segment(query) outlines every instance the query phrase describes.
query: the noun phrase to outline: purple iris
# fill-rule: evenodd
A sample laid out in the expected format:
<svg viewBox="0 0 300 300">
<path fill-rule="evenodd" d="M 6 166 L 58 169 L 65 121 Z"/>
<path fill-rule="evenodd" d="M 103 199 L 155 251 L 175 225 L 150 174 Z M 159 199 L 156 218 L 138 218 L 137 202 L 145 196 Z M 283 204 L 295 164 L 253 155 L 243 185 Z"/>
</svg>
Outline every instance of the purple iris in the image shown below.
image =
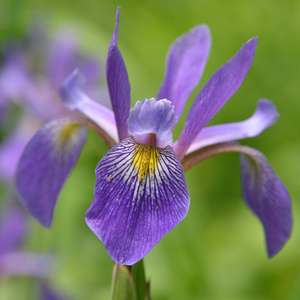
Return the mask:
<svg viewBox="0 0 300 300">
<path fill-rule="evenodd" d="M 96 178 L 94 199 L 86 214 L 86 221 L 89 227 L 104 244 L 111 258 L 118 263 L 130 265 L 142 259 L 161 238 L 178 224 L 187 214 L 190 201 L 189 193 L 183 172 L 200 161 L 215 154 L 231 151 L 240 152 L 243 190 L 246 203 L 262 222 L 265 232 L 269 257 L 275 255 L 283 246 L 291 234 L 292 226 L 291 201 L 287 189 L 275 173 L 264 155 L 255 149 L 239 145 L 235 140 L 255 136 L 277 121 L 278 112 L 270 100 L 260 99 L 256 110 L 250 118 L 242 122 L 212 126 L 204 128 L 207 124 L 241 85 L 253 61 L 257 43 L 257 37 L 249 39 L 233 57 L 214 73 L 196 97 L 190 110 L 178 141 L 172 143 L 172 129 L 181 115 L 188 98 L 200 80 L 207 60 L 211 45 L 210 31 L 206 25 L 197 26 L 177 39 L 170 48 L 167 60 L 165 78 L 157 96 L 158 102 L 153 98 L 140 101 L 130 111 L 130 85 L 124 61 L 117 45 L 119 14 L 118 8 L 115 29 L 110 43 L 106 65 L 107 82 L 113 111 L 91 100 L 82 90 L 82 79 L 78 71 L 74 71 L 61 85 L 61 95 L 66 108 L 79 111 L 93 120 L 65 118 L 54 120 L 46 124 L 33 138 L 26 147 L 19 164 L 17 174 L 17 187 L 23 204 L 30 214 L 48 228 L 51 224 L 53 213 L 57 198 L 64 181 L 77 160 L 85 139 L 83 124 L 94 128 L 112 149 L 105 155 L 96 167 Z"/>
</svg>

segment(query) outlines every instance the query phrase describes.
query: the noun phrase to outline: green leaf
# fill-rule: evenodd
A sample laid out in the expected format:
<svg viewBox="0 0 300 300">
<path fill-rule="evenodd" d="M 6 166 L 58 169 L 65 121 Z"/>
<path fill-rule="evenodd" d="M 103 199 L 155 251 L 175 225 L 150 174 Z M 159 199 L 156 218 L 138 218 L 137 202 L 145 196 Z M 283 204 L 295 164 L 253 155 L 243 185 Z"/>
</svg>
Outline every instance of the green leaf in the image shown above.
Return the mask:
<svg viewBox="0 0 300 300">
<path fill-rule="evenodd" d="M 133 280 L 129 267 L 124 265 L 118 265 L 116 262 L 113 269 L 112 290 L 112 300 L 137 300 L 135 296 L 135 292 Z"/>
</svg>

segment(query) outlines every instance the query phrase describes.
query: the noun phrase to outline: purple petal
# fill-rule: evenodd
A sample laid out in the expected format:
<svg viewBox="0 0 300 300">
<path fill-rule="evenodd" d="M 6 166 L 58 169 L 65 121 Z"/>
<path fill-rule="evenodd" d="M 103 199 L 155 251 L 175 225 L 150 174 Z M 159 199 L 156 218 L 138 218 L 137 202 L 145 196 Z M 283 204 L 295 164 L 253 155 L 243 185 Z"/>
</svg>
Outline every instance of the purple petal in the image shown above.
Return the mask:
<svg viewBox="0 0 300 300">
<path fill-rule="evenodd" d="M 104 130 L 116 141 L 118 141 L 118 135 L 117 131 L 116 124 L 113 112 L 106 107 L 92 100 L 82 91 L 83 79 L 80 74 L 76 69 L 69 77 L 64 80 L 60 87 L 60 92 L 64 105 L 73 111 L 75 109 L 81 112 L 87 116 L 97 124 Z"/>
<path fill-rule="evenodd" d="M 176 122 L 176 118 L 174 114 L 174 107 L 169 100 L 164 99 L 157 101 L 153 98 L 149 99 L 145 99 L 142 101 L 137 101 L 135 107 L 131 109 L 130 114 L 128 121 L 129 134 L 133 136 L 135 140 L 139 143 L 149 143 L 149 134 L 154 132 L 155 136 L 155 141 L 154 145 L 161 148 L 165 147 L 168 145 L 172 145 L 173 135 L 171 129 L 172 125 Z"/>
<path fill-rule="evenodd" d="M 15 207 L 5 211 L 4 210 L 0 226 L 0 255 L 6 252 L 11 251 L 19 247 L 25 236 L 27 231 L 27 226 L 25 218 L 22 212 L 19 208 Z"/>
<path fill-rule="evenodd" d="M 249 119 L 240 122 L 217 125 L 204 128 L 197 136 L 196 138 L 189 148 L 186 154 L 188 154 L 201 148 L 214 144 L 231 141 L 257 136 L 258 135 L 267 128 L 272 125 L 276 122 L 279 116 L 275 105 L 270 101 L 266 99 L 260 99 L 257 107 L 253 115 Z M 174 146 L 175 149 L 175 143 Z"/>
<path fill-rule="evenodd" d="M 52 256 L 48 254 L 35 253 L 17 252 L 9 252 L 0 256 L 0 276 L 25 276 L 43 278 L 47 278 L 52 274 L 54 266 L 54 261 Z"/>
<path fill-rule="evenodd" d="M 40 223 L 46 227 L 50 227 L 53 215 L 53 211 L 60 191 L 68 175 L 78 159 L 80 153 L 86 137 L 86 130 L 69 117 L 59 118 L 44 125 L 35 135 L 28 144 L 25 149 L 20 160 L 17 170 L 16 179 L 17 189 L 19 193 L 21 202 L 31 216 L 37 219 Z"/>
<path fill-rule="evenodd" d="M 176 154 L 181 161 L 186 152 L 201 130 L 223 106 L 239 87 L 243 81 L 253 61 L 257 43 L 257 37 L 250 40 L 226 63 L 214 73 L 195 99 L 193 104 L 189 112 L 183 129 L 180 135 L 176 149 Z"/>
<path fill-rule="evenodd" d="M 130 85 L 126 68 L 123 58 L 118 48 L 117 43 L 118 28 L 119 18 L 119 12 L 120 8 L 118 6 L 117 12 L 115 29 L 111 41 L 108 52 L 106 64 L 106 73 L 108 88 L 116 122 L 119 138 L 120 141 L 128 136 L 128 129 L 127 120 L 129 116 L 130 106 Z"/>
<path fill-rule="evenodd" d="M 198 84 L 201 78 L 207 61 L 211 46 L 211 37 L 209 28 L 205 25 L 198 25 L 183 35 L 177 38 L 170 48 L 167 59 L 166 71 L 164 81 L 159 91 L 157 99 L 169 99 L 175 107 L 175 115 L 179 118 L 181 115 L 186 102 L 192 91 Z"/>
<path fill-rule="evenodd" d="M 291 208 L 291 200 L 288 192 L 284 184 L 275 173 L 265 156 L 260 152 L 254 149 L 248 147 L 244 147 L 248 150 L 241 154 L 241 163 L 243 190 L 244 198 L 247 204 L 260 219 L 264 227 L 269 258 L 270 257 L 274 256 L 283 246 L 289 238 L 291 234 L 293 222 Z"/>
<path fill-rule="evenodd" d="M 96 169 L 95 195 L 91 206 L 86 213 L 86 222 L 91 229 L 104 244 L 111 258 L 119 264 L 131 265 L 142 259 L 161 238 L 172 229 L 186 216 L 189 206 L 189 195 L 182 168 L 174 152 L 171 147 L 161 148 L 155 148 L 148 144 L 139 144 L 129 137 L 110 150 L 99 163 Z"/>
</svg>

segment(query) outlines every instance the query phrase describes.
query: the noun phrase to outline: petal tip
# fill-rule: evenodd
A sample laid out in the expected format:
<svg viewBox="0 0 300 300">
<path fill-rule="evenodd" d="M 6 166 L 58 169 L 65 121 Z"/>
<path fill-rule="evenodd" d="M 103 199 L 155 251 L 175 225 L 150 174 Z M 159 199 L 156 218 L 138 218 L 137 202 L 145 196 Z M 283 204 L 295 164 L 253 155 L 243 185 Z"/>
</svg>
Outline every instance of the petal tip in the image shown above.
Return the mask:
<svg viewBox="0 0 300 300">
<path fill-rule="evenodd" d="M 70 109 L 74 109 L 76 107 L 76 103 L 82 98 L 76 96 L 76 90 L 81 87 L 84 83 L 84 79 L 82 74 L 80 73 L 78 69 L 75 69 L 61 84 L 59 90 L 62 100 L 63 104 Z"/>
</svg>

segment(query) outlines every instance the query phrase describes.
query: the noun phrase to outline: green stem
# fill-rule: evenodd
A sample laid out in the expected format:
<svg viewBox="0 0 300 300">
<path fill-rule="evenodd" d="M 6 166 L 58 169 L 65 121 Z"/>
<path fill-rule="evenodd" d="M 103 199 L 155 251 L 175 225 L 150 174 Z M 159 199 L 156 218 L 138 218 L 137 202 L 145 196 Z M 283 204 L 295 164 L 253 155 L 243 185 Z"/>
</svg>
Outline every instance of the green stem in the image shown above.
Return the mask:
<svg viewBox="0 0 300 300">
<path fill-rule="evenodd" d="M 112 300 L 150 300 L 150 281 L 146 282 L 144 269 L 143 260 L 142 260 L 137 263 L 131 266 L 119 265 L 115 262 L 113 270 L 112 289 Z"/>
</svg>

